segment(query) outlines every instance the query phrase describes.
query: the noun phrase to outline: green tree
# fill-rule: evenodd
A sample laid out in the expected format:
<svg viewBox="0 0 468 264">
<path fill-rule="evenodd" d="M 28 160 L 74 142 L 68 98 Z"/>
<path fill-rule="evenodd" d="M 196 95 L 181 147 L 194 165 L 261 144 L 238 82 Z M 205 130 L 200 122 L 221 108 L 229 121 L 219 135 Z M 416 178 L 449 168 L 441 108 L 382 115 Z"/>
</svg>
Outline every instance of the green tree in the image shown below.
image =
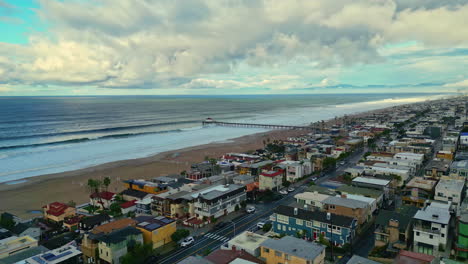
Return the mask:
<svg viewBox="0 0 468 264">
<path fill-rule="evenodd" d="M 178 229 L 171 235 L 171 239 L 175 242 L 177 242 L 182 239 L 188 236 L 189 236 L 190 233 L 189 230 L 185 229 Z"/>
<path fill-rule="evenodd" d="M 210 222 L 212 223 L 216 223 L 217 222 L 217 218 L 212 215 L 210 218 Z"/>
<path fill-rule="evenodd" d="M 235 207 L 235 211 L 239 211 L 240 208 L 238 203 L 237 205 L 236 203 Z"/>
<path fill-rule="evenodd" d="M 262 230 L 265 232 L 269 232 L 271 229 L 272 228 L 272 224 L 271 223 L 267 223 L 263 225 Z"/>
<path fill-rule="evenodd" d="M 145 244 L 137 243 L 129 243 L 128 247 L 128 251 L 127 254 L 122 257 L 121 262 L 123 264 L 133 264 L 144 263 L 146 259 L 152 255 L 152 243 Z"/>
<path fill-rule="evenodd" d="M 319 243 L 328 247 L 330 246 L 330 242 L 325 238 L 323 234 L 320 234 L 319 237 Z"/>
<path fill-rule="evenodd" d="M 2 214 L 0 217 L 0 226 L 5 229 L 10 230 L 15 226 L 15 223 L 13 219 L 12 218 L 6 217 Z"/>
<path fill-rule="evenodd" d="M 242 208 L 245 208 L 247 206 L 247 202 L 245 201 L 241 201 L 240 204 Z"/>
<path fill-rule="evenodd" d="M 120 203 L 112 203 L 110 206 L 110 211 L 112 215 L 117 216 L 121 215 L 122 213 L 121 208 L 119 204 Z"/>
<path fill-rule="evenodd" d="M 87 188 L 91 191 L 92 195 L 94 192 L 97 196 L 101 205 L 104 207 L 104 202 L 103 204 L 102 198 L 100 194 L 101 190 L 103 184 L 101 180 L 95 179 L 88 179 L 87 186 Z"/>
<path fill-rule="evenodd" d="M 323 166 L 325 169 L 329 169 L 337 167 L 336 166 L 336 159 L 335 159 L 331 157 L 326 157 L 323 161 Z"/>
<path fill-rule="evenodd" d="M 108 188 L 111 183 L 111 179 L 109 177 L 105 177 L 103 181 L 103 187 L 104 185 L 106 192 L 108 189 Z"/>
</svg>

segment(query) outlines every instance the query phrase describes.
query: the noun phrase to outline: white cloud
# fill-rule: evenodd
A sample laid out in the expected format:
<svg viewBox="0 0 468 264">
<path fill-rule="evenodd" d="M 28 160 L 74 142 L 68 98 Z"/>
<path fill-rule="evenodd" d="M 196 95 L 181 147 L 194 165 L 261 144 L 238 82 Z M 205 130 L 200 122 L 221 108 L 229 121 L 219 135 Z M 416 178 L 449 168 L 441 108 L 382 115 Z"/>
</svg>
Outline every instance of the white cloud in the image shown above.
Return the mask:
<svg viewBox="0 0 468 264">
<path fill-rule="evenodd" d="M 468 88 L 468 79 L 464 80 L 458 82 L 445 84 L 444 87 L 457 88 Z"/>
<path fill-rule="evenodd" d="M 346 0 L 333 1 L 325 0 L 310 1 L 306 0 L 283 1 L 279 0 L 191 0 L 179 1 L 121 0 L 75 1 L 41 0 L 38 14 L 48 25 L 49 33 L 32 35 L 30 43 L 26 46 L 0 43 L 0 83 L 10 83 L 76 85 L 91 85 L 110 88 L 186 88 L 209 87 L 225 89 L 254 86 L 284 88 L 301 86 L 298 80 L 280 81 L 271 77 L 249 81 L 217 80 L 201 76 L 231 73 L 240 63 L 246 63 L 252 67 L 274 68 L 300 59 L 316 65 L 321 70 L 382 61 L 381 55 L 395 54 L 391 51 L 382 52 L 382 47 L 390 43 L 416 40 L 423 48 L 438 47 L 468 46 L 468 28 L 465 23 L 468 16 L 468 4 L 458 0 L 456 6 L 449 1 L 436 1 L 420 2 L 419 8 L 404 1 Z"/>
</svg>

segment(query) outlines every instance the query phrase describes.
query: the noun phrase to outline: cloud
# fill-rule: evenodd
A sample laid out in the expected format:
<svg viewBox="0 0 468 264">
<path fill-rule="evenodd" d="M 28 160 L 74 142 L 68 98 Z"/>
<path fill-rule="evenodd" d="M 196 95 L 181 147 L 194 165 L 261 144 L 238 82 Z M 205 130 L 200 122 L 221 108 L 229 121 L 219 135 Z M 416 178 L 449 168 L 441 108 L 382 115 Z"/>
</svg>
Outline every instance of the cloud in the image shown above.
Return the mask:
<svg viewBox="0 0 468 264">
<path fill-rule="evenodd" d="M 445 84 L 444 87 L 457 88 L 468 88 L 468 79 L 463 80 L 458 82 Z"/>
<path fill-rule="evenodd" d="M 0 85 L 0 93 L 8 92 L 13 91 L 13 89 L 8 87 L 1 87 Z"/>
<path fill-rule="evenodd" d="M 468 14 L 468 4 L 464 1 L 415 1 L 419 4 L 410 4 L 406 1 L 342 0 L 337 1 L 321 0 L 314 1 L 302 0 L 291 1 L 269 0 L 189 0 L 181 1 L 121 0 L 75 1 L 41 0 L 37 12 L 46 25 L 49 32 L 32 34 L 28 45 L 14 45 L 0 42 L 0 83 L 39 85 L 90 85 L 106 88 L 193 88 L 208 87 L 224 89 L 254 87 L 294 88 L 303 85 L 298 80 L 280 81 L 270 77 L 252 81 L 217 80 L 205 76 L 228 75 L 244 64 L 252 68 L 270 68 L 285 67 L 292 62 L 301 61 L 315 65 L 309 71 L 320 71 L 337 67 L 349 67 L 355 65 L 380 63 L 386 60 L 382 48 L 389 44 L 410 41 L 420 43 L 422 48 L 447 48 L 468 46 L 468 28 L 464 23 Z M 326 77 L 324 86 L 331 85 Z"/>
</svg>

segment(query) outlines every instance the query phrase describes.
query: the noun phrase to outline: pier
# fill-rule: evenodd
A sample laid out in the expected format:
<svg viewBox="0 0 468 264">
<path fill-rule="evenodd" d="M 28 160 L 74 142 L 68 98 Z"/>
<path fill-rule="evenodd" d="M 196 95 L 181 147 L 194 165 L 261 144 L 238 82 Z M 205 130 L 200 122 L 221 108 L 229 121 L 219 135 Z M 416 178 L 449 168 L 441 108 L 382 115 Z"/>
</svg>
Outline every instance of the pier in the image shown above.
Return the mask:
<svg viewBox="0 0 468 264">
<path fill-rule="evenodd" d="M 221 126 L 239 127 L 254 128 L 276 129 L 295 130 L 315 130 L 315 128 L 311 126 L 300 126 L 278 125 L 269 124 L 247 123 L 242 123 L 228 122 L 216 121 L 210 118 L 209 118 L 202 122 L 203 127 L 204 126 L 212 125 Z"/>
</svg>

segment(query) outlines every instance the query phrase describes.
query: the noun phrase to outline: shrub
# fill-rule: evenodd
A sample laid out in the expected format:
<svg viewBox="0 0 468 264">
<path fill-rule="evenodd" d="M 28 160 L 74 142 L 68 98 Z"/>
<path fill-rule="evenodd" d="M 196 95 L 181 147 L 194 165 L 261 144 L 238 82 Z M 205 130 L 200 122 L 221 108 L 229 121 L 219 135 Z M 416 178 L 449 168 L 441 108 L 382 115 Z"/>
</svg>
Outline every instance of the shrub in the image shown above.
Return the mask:
<svg viewBox="0 0 468 264">
<path fill-rule="evenodd" d="M 175 242 L 177 242 L 183 238 L 188 237 L 190 233 L 189 230 L 185 229 L 178 229 L 171 235 L 171 239 Z"/>
<path fill-rule="evenodd" d="M 262 230 L 265 232 L 269 232 L 271 230 L 272 226 L 272 224 L 271 223 L 267 223 L 263 226 Z"/>
</svg>

